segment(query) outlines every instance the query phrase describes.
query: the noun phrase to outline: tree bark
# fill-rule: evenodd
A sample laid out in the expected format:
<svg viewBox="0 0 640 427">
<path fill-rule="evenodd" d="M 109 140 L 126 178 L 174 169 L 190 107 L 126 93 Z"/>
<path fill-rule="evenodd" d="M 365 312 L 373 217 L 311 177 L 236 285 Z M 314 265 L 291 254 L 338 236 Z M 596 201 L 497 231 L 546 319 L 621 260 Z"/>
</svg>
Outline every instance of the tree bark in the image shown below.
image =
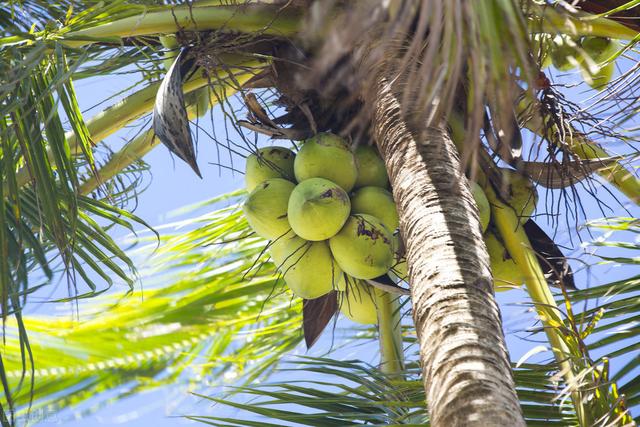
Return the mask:
<svg viewBox="0 0 640 427">
<path fill-rule="evenodd" d="M 462 169 L 453 143 L 443 128 L 409 129 L 401 113 L 400 102 L 386 79 L 382 78 L 377 82 L 374 121 L 375 138 L 387 168 L 400 217 L 400 230 L 405 243 L 409 269 L 413 315 L 419 341 L 423 379 L 432 426 L 525 426 L 517 397 L 503 334 L 499 309 L 495 300 L 488 256 L 482 236 L 477 209 Z"/>
</svg>

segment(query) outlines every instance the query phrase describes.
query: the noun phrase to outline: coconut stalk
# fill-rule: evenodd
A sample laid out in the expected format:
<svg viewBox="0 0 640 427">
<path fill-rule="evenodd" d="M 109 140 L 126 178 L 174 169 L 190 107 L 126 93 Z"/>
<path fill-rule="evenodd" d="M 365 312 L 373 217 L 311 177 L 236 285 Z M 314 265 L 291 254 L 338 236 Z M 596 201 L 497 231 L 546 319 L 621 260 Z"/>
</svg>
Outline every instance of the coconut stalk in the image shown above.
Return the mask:
<svg viewBox="0 0 640 427">
<path fill-rule="evenodd" d="M 509 253 L 521 270 L 525 277 L 525 285 L 537 312 L 557 363 L 568 387 L 572 387 L 571 396 L 576 413 L 581 426 L 587 426 L 591 425 L 589 413 L 584 407 L 581 393 L 575 389 L 578 385 L 571 359 L 572 352 L 562 333 L 562 329 L 564 324 L 560 310 L 550 290 L 537 258 L 526 233 L 514 209 L 500 200 L 491 186 L 487 184 L 483 188 L 490 204 L 493 221 L 497 228 Z"/>
<path fill-rule="evenodd" d="M 185 31 L 201 31 L 214 30 L 237 31 L 247 33 L 256 33 L 281 36 L 291 36 L 297 32 L 301 22 L 302 12 L 299 8 L 290 7 L 284 8 L 280 5 L 251 4 L 247 5 L 223 6 L 200 6 L 196 3 L 192 5 L 157 9 L 144 14 L 129 17 L 105 24 L 67 33 L 59 41 L 70 47 L 78 48 L 96 42 L 114 39 L 120 40 L 129 37 L 169 34 Z"/>
<path fill-rule="evenodd" d="M 378 326 L 380 349 L 380 369 L 387 374 L 400 374 L 404 369 L 404 357 L 401 325 L 400 306 L 398 299 L 389 293 L 379 289 L 374 289 L 376 308 L 378 319 Z"/>
<path fill-rule="evenodd" d="M 531 21 L 531 29 L 535 32 L 541 32 L 551 34 L 565 34 L 573 36 L 591 36 L 604 37 L 623 40 L 633 40 L 639 35 L 636 31 L 614 20 L 585 13 L 571 15 L 559 13 L 553 7 L 545 6 L 533 9 L 535 12 Z"/>
</svg>

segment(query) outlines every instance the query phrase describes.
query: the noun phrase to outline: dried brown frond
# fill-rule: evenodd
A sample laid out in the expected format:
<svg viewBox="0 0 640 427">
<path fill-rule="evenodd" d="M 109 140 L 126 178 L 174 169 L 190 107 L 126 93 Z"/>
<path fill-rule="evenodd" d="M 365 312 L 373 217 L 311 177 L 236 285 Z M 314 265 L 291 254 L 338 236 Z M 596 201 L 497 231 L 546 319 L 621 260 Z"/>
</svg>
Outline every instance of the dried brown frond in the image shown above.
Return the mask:
<svg viewBox="0 0 640 427">
<path fill-rule="evenodd" d="M 586 144 L 604 140 L 613 141 L 624 141 L 625 137 L 616 125 L 605 121 L 565 98 L 552 84 L 540 90 L 537 96 L 519 116 L 520 126 L 532 128 L 537 134 L 524 156 L 529 160 L 512 163 L 514 167 L 544 187 L 562 190 L 558 192 L 547 192 L 547 211 L 553 225 L 561 217 L 560 212 L 566 210 L 565 221 L 568 228 L 578 229 L 580 220 L 586 217 L 578 191 L 578 187 L 591 197 L 604 216 L 613 210 L 604 201 L 597 191 L 604 190 L 617 200 L 607 187 L 602 187 L 593 176 L 593 172 L 624 158 L 618 156 L 585 160 L 577 154 L 577 149 L 589 150 Z"/>
<path fill-rule="evenodd" d="M 277 86 L 293 106 L 305 104 L 311 108 L 320 129 L 350 135 L 357 140 L 368 136 L 374 81 L 379 74 L 387 75 L 401 96 L 404 117 L 415 129 L 442 123 L 455 108 L 469 112 L 466 125 L 469 142 L 478 140 L 485 123 L 485 110 L 492 116 L 491 124 L 506 141 L 515 133 L 513 106 L 522 87 L 530 87 L 536 74 L 534 60 L 530 56 L 524 14 L 516 3 L 488 1 L 484 2 L 464 1 L 435 2 L 421 1 L 316 2 L 310 7 L 300 44 L 296 48 L 278 53 L 284 65 L 279 67 Z M 332 115 L 325 106 L 340 112 Z M 295 69 L 290 63 L 304 64 Z M 295 111 L 288 116 L 295 120 Z"/>
</svg>

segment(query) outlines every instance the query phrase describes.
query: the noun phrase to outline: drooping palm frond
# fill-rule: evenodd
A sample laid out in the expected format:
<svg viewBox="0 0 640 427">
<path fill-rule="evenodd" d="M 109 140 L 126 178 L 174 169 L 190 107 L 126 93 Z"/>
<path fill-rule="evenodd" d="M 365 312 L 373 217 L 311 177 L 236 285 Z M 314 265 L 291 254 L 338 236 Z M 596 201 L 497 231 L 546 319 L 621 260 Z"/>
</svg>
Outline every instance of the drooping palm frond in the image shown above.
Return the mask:
<svg viewBox="0 0 640 427">
<path fill-rule="evenodd" d="M 34 399 L 32 409 L 47 405 L 62 408 L 119 388 L 123 384 L 133 384 L 125 393 L 182 382 L 194 384 L 195 379 L 179 375 L 188 368 L 216 382 L 234 372 L 233 378 L 246 382 L 268 374 L 283 355 L 302 341 L 302 304 L 298 301 L 292 301 L 273 265 L 263 253 L 265 241 L 252 235 L 235 201 L 237 193 L 230 198 L 215 199 L 200 208 L 224 202 L 231 205 L 166 227 L 159 246 L 153 237 L 131 254 L 134 259 L 149 259 L 139 263 L 144 288 L 126 293 L 110 293 L 80 304 L 79 319 L 54 317 L 29 317 L 24 323 L 30 334 L 36 372 L 22 373 L 17 326 L 12 321 L 8 325 L 7 343 L 2 352 L 9 385 L 16 389 L 24 375 L 26 380 L 34 379 L 33 391 L 25 381 L 15 394 L 16 404 L 26 411 L 29 400 Z M 257 261 L 261 268 L 252 268 Z"/>
<path fill-rule="evenodd" d="M 61 267 L 67 271 L 71 298 L 94 296 L 111 286 L 114 276 L 131 285 L 135 276 L 132 262 L 106 232 L 114 225 L 133 228 L 132 222 L 144 223 L 124 209 L 123 202 L 140 189 L 134 187 L 140 180 L 103 185 L 98 189 L 104 197 L 99 203 L 84 195 L 97 187 L 80 187 L 81 182 L 92 176 L 100 186 L 105 183 L 96 175 L 99 166 L 94 157 L 94 148 L 103 138 L 150 111 L 157 87 L 153 82 L 159 75 L 160 65 L 158 34 L 181 31 L 183 27 L 174 13 L 195 21 L 189 7 L 158 6 L 156 1 L 125 2 L 121 0 L 107 4 L 95 1 L 47 3 L 28 1 L 0 5 L 0 18 L 5 24 L 0 42 L 0 124 L 2 188 L 0 194 L 3 201 L 0 242 L 3 258 L 0 280 L 2 290 L 0 297 L 3 319 L 13 313 L 19 325 L 19 360 L 26 361 L 30 350 L 20 312 L 28 295 L 43 283 L 29 283 L 30 272 L 38 270 L 50 279 L 52 270 Z M 74 79 L 130 72 L 137 72 L 142 90 L 85 121 L 74 90 Z M 226 4 L 220 9 L 200 9 L 197 16 L 207 15 L 210 29 L 231 26 L 237 6 Z M 137 17 L 121 28 L 121 34 L 104 35 L 102 28 L 135 16 L 152 16 L 152 21 L 141 22 L 149 32 L 132 37 L 122 33 L 136 27 Z M 243 21 L 252 31 L 273 21 L 274 7 L 267 13 L 259 13 Z M 196 89 L 217 79 L 196 76 L 196 84 L 187 81 L 185 91 Z M 105 177 L 118 179 L 139 156 L 120 164 L 118 170 Z M 7 403 L 12 406 L 10 388 L 4 380 L 4 390 Z M 214 90 L 217 100 L 227 95 L 224 91 Z M 155 18 L 161 18 L 162 25 L 157 27 Z M 234 79 L 235 75 L 227 73 L 224 78 Z M 4 367 L 0 365 L 0 376 L 4 377 Z M 101 26 L 96 34 L 90 30 Z"/>
<path fill-rule="evenodd" d="M 613 282 L 601 284 L 572 293 L 571 303 L 576 311 L 573 316 L 581 326 L 579 332 L 586 345 L 586 356 L 591 358 L 595 369 L 584 374 L 596 376 L 598 383 L 606 389 L 613 388 L 610 392 L 612 398 L 618 399 L 622 407 L 631 408 L 636 422 L 640 421 L 638 410 L 640 406 L 640 387 L 638 365 L 640 358 L 640 347 L 637 342 L 638 331 L 637 321 L 640 316 L 640 276 L 632 273 L 630 276 Z M 588 227 L 605 232 L 604 236 L 591 244 L 598 250 L 595 254 L 600 260 L 601 268 L 617 269 L 627 267 L 631 273 L 637 268 L 640 246 L 635 238 L 640 231 L 638 218 L 610 218 L 589 222 Z M 619 241 L 613 240 L 614 232 L 624 233 Z M 610 414 L 612 419 L 618 414 Z"/>
<path fill-rule="evenodd" d="M 88 1 L 81 4 L 74 3 L 75 10 L 66 1 L 55 6 L 41 5 L 37 2 L 15 2 L 2 9 L 4 16 L 20 15 L 13 35 L 0 40 L 0 53 L 2 60 L 0 96 L 9 100 L 0 105 L 0 112 L 4 116 L 2 128 L 4 171 L 2 195 L 7 204 L 20 199 L 20 193 L 26 184 L 32 184 L 39 204 L 48 210 L 42 219 L 55 238 L 54 245 L 61 253 L 74 247 L 63 236 L 74 232 L 64 229 L 63 214 L 72 220 L 76 212 L 73 198 L 79 191 L 79 177 L 74 157 L 79 156 L 89 175 L 95 175 L 97 171 L 93 156 L 93 145 L 151 110 L 158 84 L 148 82 L 158 77 L 159 49 L 158 34 L 183 31 L 186 20 L 200 29 L 215 28 L 223 32 L 230 30 L 291 32 L 295 21 L 288 17 L 280 27 L 273 25 L 279 17 L 279 8 L 259 5 L 257 9 L 238 11 L 245 2 L 205 2 L 198 5 L 198 13 L 194 14 L 189 6 L 157 6 L 155 2 L 112 2 L 106 7 L 100 2 Z M 86 121 L 79 110 L 73 87 L 73 77 L 97 76 L 126 70 L 134 62 L 144 88 Z M 244 71 L 249 67 L 225 55 L 224 70 L 209 70 L 216 75 L 198 76 L 185 83 L 185 91 L 192 91 L 213 82 L 226 79 L 237 85 L 244 79 L 234 75 L 230 66 L 234 64 Z M 17 30 L 22 21 L 32 20 L 29 34 Z M 227 95 L 224 91 L 212 90 L 218 102 Z M 63 133 L 65 118 L 58 113 L 59 106 L 72 130 Z M 63 195 L 68 212 L 57 204 Z M 132 159 L 118 167 L 123 168 L 136 159 Z M 126 33 L 136 28 L 136 36 Z M 107 179 L 117 174 L 120 170 L 114 170 Z M 142 15 L 142 20 L 127 18 Z M 57 186 L 61 191 L 50 191 Z M 12 211 L 21 212 L 16 206 Z"/>
<path fill-rule="evenodd" d="M 297 378 L 308 376 L 310 380 L 296 379 L 289 381 L 278 381 L 250 387 L 233 387 L 234 400 L 203 396 L 216 403 L 227 405 L 258 417 L 251 419 L 209 416 L 189 416 L 188 418 L 210 425 L 223 426 L 271 426 L 278 425 L 343 426 L 364 424 L 369 425 L 423 425 L 427 418 L 424 403 L 424 391 L 419 380 L 419 369 L 406 370 L 406 379 L 387 375 L 376 368 L 357 361 L 343 361 L 327 358 L 304 358 L 290 362 L 276 373 L 286 377 L 288 371 Z M 238 399 L 249 400 L 245 403 L 238 403 Z"/>
<path fill-rule="evenodd" d="M 136 271 L 131 261 L 109 235 L 107 229 L 99 222 L 133 228 L 133 223 L 140 225 L 145 223 L 130 213 L 107 202 L 77 195 L 77 189 L 80 180 L 79 165 L 83 162 L 90 171 L 94 168 L 93 142 L 80 112 L 70 76 L 77 65 L 72 63 L 62 50 L 56 49 L 49 54 L 36 47 L 26 54 L 9 48 L 0 52 L 9 70 L 2 74 L 2 97 L 6 100 L 0 107 L 2 115 L 0 130 L 2 145 L 2 186 L 0 193 L 2 199 L 0 245 L 3 249 L 3 261 L 0 270 L 1 302 L 3 319 L 13 314 L 21 331 L 19 335 L 21 360 L 25 361 L 31 359 L 26 333 L 20 313 L 28 297 L 42 283 L 29 283 L 30 273 L 39 269 L 49 279 L 53 270 L 61 266 L 66 270 L 70 296 L 90 295 L 101 292 L 113 283 L 113 276 L 132 286 Z M 76 138 L 77 146 L 71 151 L 64 130 L 64 119 L 60 112 L 64 113 Z M 19 166 L 37 183 L 24 189 L 19 183 Z M 79 161 L 73 157 L 72 151 L 83 153 Z M 4 396 L 10 396 L 9 388 L 5 383 Z"/>
</svg>

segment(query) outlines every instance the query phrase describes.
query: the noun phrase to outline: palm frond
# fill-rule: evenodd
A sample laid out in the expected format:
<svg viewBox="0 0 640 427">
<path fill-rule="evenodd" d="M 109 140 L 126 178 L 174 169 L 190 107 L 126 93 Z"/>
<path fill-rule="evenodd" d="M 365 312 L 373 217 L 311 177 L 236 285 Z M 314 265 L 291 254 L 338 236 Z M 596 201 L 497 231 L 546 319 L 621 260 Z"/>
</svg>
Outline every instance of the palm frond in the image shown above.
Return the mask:
<svg viewBox="0 0 640 427">
<path fill-rule="evenodd" d="M 59 112 L 64 112 L 76 138 L 78 150 L 89 170 L 94 167 L 93 144 L 79 108 L 70 77 L 74 67 L 60 48 L 47 55 L 38 57 L 31 63 L 21 54 L 9 57 L 9 68 L 22 71 L 26 62 L 28 75 L 21 78 L 17 73 L 2 74 L 8 79 L 2 90 L 7 101 L 0 106 L 2 116 L 0 130 L 2 145 L 2 205 L 0 244 L 4 261 L 0 270 L 1 302 L 3 319 L 12 314 L 18 322 L 21 360 L 25 362 L 32 357 L 21 314 L 26 298 L 37 287 L 29 283 L 30 272 L 39 268 L 48 279 L 58 264 L 65 268 L 69 285 L 70 296 L 90 295 L 99 292 L 98 287 L 110 287 L 115 276 L 132 285 L 135 271 L 132 263 L 98 222 L 97 218 L 129 227 L 133 223 L 145 223 L 129 213 L 105 203 L 76 195 L 79 184 L 78 163 L 72 154 L 64 130 L 63 118 Z M 18 177 L 18 169 L 23 164 L 36 185 L 22 189 Z M 80 279 L 89 287 L 80 292 L 77 283 Z M 4 395 L 10 396 L 7 386 Z M 6 50 L 0 53 L 7 56 Z"/>
<path fill-rule="evenodd" d="M 640 348 L 635 341 L 638 334 L 637 321 L 640 317 L 640 275 L 633 274 L 626 278 L 580 290 L 572 293 L 571 303 L 575 307 L 583 307 L 573 316 L 581 325 L 580 333 L 586 344 L 596 370 L 588 374 L 596 376 L 599 383 L 606 388 L 615 387 L 610 392 L 611 398 L 619 400 L 622 408 L 630 408 L 635 414 L 635 422 L 640 421 L 637 409 L 640 404 L 640 391 L 637 368 L 640 357 Z M 637 235 L 640 231 L 638 220 L 634 218 L 608 218 L 588 223 L 592 231 L 601 230 L 605 232 L 604 238 L 597 240 L 591 244 L 600 251 L 594 254 L 600 259 L 600 267 L 611 269 L 629 267 L 631 272 L 639 263 L 638 253 L 640 246 L 636 241 L 628 242 L 624 237 Z M 622 241 L 614 241 L 612 232 L 625 233 Z"/>
<path fill-rule="evenodd" d="M 168 32 L 178 32 L 173 12 L 182 13 L 187 20 L 191 16 L 189 7 L 156 6 L 156 2 L 84 2 L 59 2 L 54 5 L 26 1 L 0 5 L 0 20 L 6 23 L 0 42 L 0 123 L 2 189 L 0 195 L 3 201 L 0 241 L 3 261 L 0 265 L 0 305 L 4 321 L 10 315 L 14 315 L 19 332 L 17 348 L 25 370 L 31 353 L 20 312 L 29 294 L 42 284 L 29 283 L 30 272 L 40 269 L 46 281 L 59 266 L 65 269 L 71 298 L 95 296 L 112 286 L 115 278 L 132 286 L 135 275 L 133 264 L 126 254 L 106 233 L 113 224 L 132 228 L 132 223 L 145 224 L 126 210 L 122 203 L 138 190 L 132 186 L 142 181 L 137 179 L 113 188 L 127 191 L 105 195 L 104 200 L 96 201 L 80 195 L 81 170 L 94 177 L 98 169 L 93 149 L 103 138 L 150 110 L 157 86 L 151 83 L 159 74 L 159 42 L 142 34 L 132 39 L 129 34 L 102 34 L 104 27 L 131 29 L 122 23 L 134 16 L 164 17 Z M 128 71 L 130 64 L 135 64 L 142 90 L 88 121 L 80 110 L 74 87 L 74 79 Z M 200 9 L 219 27 L 229 26 L 237 6 Z M 278 8 L 270 7 L 241 21 L 253 31 L 258 26 L 271 22 Z M 209 83 L 211 79 L 199 76 L 186 84 L 196 89 Z M 128 159 L 106 178 L 117 175 L 136 159 Z M 6 400 L 12 413 L 11 387 L 4 381 Z M 5 377 L 6 362 L 0 366 L 0 376 Z M 89 28 L 102 28 L 94 35 Z"/>
<path fill-rule="evenodd" d="M 216 403 L 234 408 L 247 417 L 198 416 L 194 415 L 186 417 L 210 425 L 225 427 L 291 425 L 323 426 L 372 425 L 376 426 L 403 425 L 415 426 L 428 425 L 428 418 L 424 404 L 425 394 L 420 378 L 420 371 L 415 361 L 404 373 L 404 378 L 384 373 L 377 368 L 360 361 L 305 357 L 290 360 L 275 372 L 274 377 L 313 378 L 309 380 L 270 381 L 264 384 L 247 387 L 230 387 L 231 396 L 224 398 L 201 396 Z M 541 365 L 526 365 L 516 369 L 514 373 L 527 425 L 551 425 L 566 426 L 575 425 L 576 421 L 570 410 L 561 411 L 553 390 L 548 387 L 548 367 Z"/>
<path fill-rule="evenodd" d="M 60 407 L 80 402 L 129 382 L 137 383 L 128 393 L 191 379 L 179 374 L 189 368 L 214 381 L 235 372 L 234 378 L 246 381 L 268 374 L 277 364 L 280 357 L 301 342 L 301 302 L 291 300 L 290 293 L 281 291 L 283 284 L 274 267 L 262 253 L 265 243 L 262 239 L 252 236 L 238 206 L 234 203 L 227 207 L 165 227 L 174 230 L 161 236 L 159 248 L 155 238 L 142 239 L 132 258 L 150 258 L 140 265 L 145 288 L 125 293 L 109 293 L 81 304 L 80 320 L 29 316 L 24 325 L 30 333 L 35 372 L 22 373 L 17 334 L 19 330 L 14 322 L 8 322 L 7 343 L 2 352 L 8 382 L 15 391 L 16 403 L 25 410 L 31 396 L 29 387 L 19 387 L 22 378 L 33 379 L 33 408 L 49 405 Z M 211 201 L 208 205 L 233 202 L 237 194 Z M 261 266 L 244 278 L 257 260 Z"/>
</svg>

